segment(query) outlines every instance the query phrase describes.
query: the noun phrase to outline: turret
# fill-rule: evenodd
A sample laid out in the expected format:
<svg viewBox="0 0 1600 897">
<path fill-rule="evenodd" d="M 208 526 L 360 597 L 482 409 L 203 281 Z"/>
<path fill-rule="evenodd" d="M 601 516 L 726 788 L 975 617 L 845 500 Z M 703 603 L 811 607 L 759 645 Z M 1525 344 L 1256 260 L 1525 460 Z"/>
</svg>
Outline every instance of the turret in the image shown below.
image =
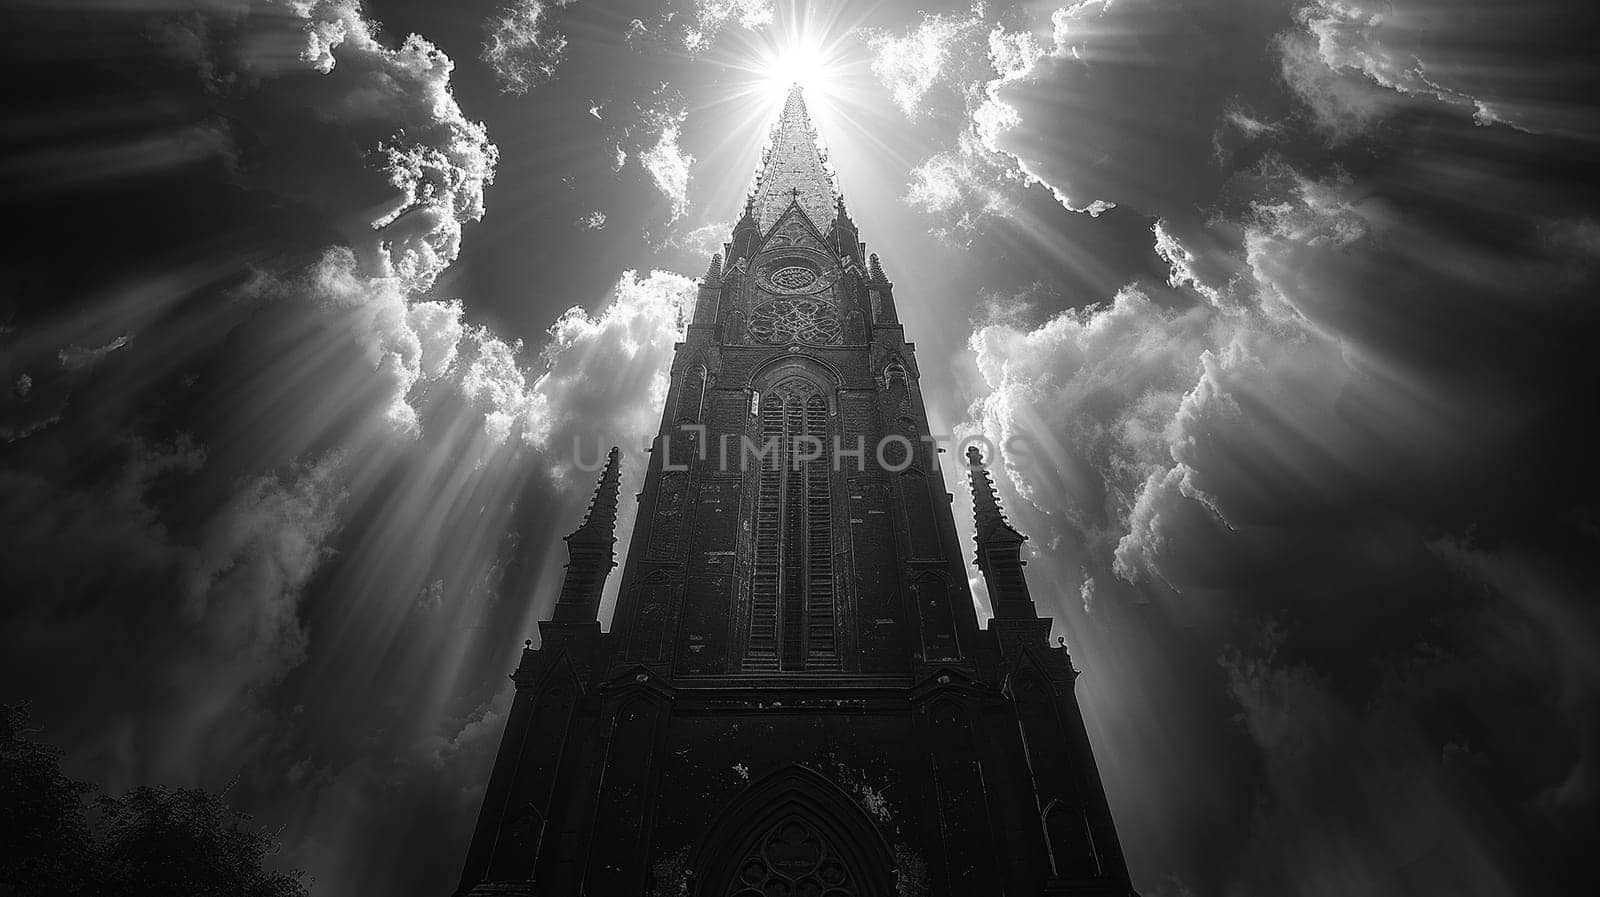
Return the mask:
<svg viewBox="0 0 1600 897">
<path fill-rule="evenodd" d="M 721 254 L 713 254 L 705 274 L 699 286 L 695 309 L 692 321 L 694 325 L 714 325 L 718 315 L 718 306 L 721 290 Z"/>
<path fill-rule="evenodd" d="M 1010 525 L 999 503 L 992 480 L 978 448 L 968 447 L 967 458 L 974 505 L 976 555 L 975 559 L 987 582 L 995 617 L 1002 619 L 1037 619 L 1037 610 L 1028 590 L 1023 570 L 1026 563 L 1020 556 L 1020 548 L 1027 539 Z"/>
<path fill-rule="evenodd" d="M 616 566 L 614 553 L 618 495 L 620 479 L 618 447 L 613 447 L 597 483 L 586 518 L 577 530 L 565 537 L 570 558 L 552 619 L 559 623 L 582 623 L 596 621 L 602 591 L 610 570 Z"/>
</svg>

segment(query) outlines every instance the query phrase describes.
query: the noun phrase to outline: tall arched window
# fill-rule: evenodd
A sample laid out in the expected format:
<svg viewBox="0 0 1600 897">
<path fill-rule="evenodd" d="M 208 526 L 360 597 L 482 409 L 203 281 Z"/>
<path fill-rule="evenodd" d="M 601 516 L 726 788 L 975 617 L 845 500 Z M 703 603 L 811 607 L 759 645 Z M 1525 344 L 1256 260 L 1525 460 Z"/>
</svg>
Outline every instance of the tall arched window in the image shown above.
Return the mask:
<svg viewBox="0 0 1600 897">
<path fill-rule="evenodd" d="M 814 382 L 800 376 L 777 383 L 760 395 L 758 410 L 760 436 L 764 450 L 757 473 L 749 635 L 744 666 L 747 670 L 838 669 L 835 641 L 835 606 L 829 415 L 827 398 Z"/>
<path fill-rule="evenodd" d="M 691 366 L 684 374 L 678 396 L 675 422 L 681 424 L 693 424 L 701 421 L 704 407 L 704 397 L 708 376 L 707 367 L 702 363 Z"/>
</svg>

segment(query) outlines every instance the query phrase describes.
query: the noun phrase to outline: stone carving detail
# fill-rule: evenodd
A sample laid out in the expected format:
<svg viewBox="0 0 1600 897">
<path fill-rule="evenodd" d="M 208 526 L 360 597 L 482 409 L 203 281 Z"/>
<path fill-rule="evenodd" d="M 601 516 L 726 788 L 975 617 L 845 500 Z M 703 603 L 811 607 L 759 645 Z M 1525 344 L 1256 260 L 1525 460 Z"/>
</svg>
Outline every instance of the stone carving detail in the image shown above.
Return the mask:
<svg viewBox="0 0 1600 897">
<path fill-rule="evenodd" d="M 852 897 L 858 892 L 847 865 L 833 845 L 812 826 L 799 816 L 790 816 L 776 824 L 741 861 L 735 880 L 726 893 L 731 897 L 772 897 L 778 895 L 797 897 Z"/>
<path fill-rule="evenodd" d="M 767 277 L 772 286 L 784 292 L 804 292 L 816 284 L 818 280 L 818 273 L 808 266 L 798 265 L 787 265 L 774 271 Z"/>
<path fill-rule="evenodd" d="M 750 334 L 759 343 L 782 345 L 791 343 L 838 344 L 840 337 L 840 325 L 834 305 L 824 299 L 797 297 L 772 299 L 758 306 L 753 310 L 749 327 Z"/>
</svg>

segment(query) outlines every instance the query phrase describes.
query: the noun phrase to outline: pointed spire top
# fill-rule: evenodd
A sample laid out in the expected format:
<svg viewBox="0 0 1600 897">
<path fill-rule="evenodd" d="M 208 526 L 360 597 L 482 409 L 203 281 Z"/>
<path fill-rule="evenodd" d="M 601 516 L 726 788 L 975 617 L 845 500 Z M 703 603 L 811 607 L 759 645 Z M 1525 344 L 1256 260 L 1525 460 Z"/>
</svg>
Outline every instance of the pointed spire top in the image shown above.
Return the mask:
<svg viewBox="0 0 1600 897">
<path fill-rule="evenodd" d="M 597 538 L 613 541 L 617 516 L 620 479 L 620 450 L 614 446 L 609 452 L 607 461 L 598 480 L 587 514 L 582 525 L 568 537 L 569 540 L 582 537 Z"/>
<path fill-rule="evenodd" d="M 705 275 L 704 280 L 708 283 L 719 281 L 721 274 L 721 267 L 722 257 L 720 253 L 717 253 L 712 256 Z"/>
<path fill-rule="evenodd" d="M 566 537 L 569 560 L 552 617 L 553 622 L 591 624 L 596 620 L 600 598 L 610 570 L 615 566 L 614 551 L 620 477 L 619 450 L 613 446 L 596 485 L 587 516 L 578 529 Z"/>
<path fill-rule="evenodd" d="M 871 253 L 869 259 L 869 273 L 872 279 L 879 281 L 887 281 L 878 256 L 876 253 Z"/>
<path fill-rule="evenodd" d="M 754 213 L 763 232 L 772 227 L 792 203 L 798 202 L 814 225 L 821 228 L 832 218 L 837 192 L 833 178 L 825 163 L 825 152 L 819 144 L 808 114 L 801 87 L 797 84 L 790 89 L 783 109 L 774 127 L 759 171 L 753 201 Z"/>
<path fill-rule="evenodd" d="M 987 469 L 978 446 L 969 446 L 966 453 L 974 505 L 975 529 L 975 540 L 981 544 L 998 538 L 1019 541 L 1027 539 L 1010 526 L 998 500 L 991 477 Z"/>
</svg>

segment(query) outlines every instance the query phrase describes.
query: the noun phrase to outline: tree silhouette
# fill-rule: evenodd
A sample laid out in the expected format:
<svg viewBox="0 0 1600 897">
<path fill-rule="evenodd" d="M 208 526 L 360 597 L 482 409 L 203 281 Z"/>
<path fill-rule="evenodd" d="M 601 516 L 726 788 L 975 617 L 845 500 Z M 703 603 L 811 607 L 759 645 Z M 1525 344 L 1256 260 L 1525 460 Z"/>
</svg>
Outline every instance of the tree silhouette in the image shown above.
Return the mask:
<svg viewBox="0 0 1600 897">
<path fill-rule="evenodd" d="M 93 787 L 61 774 L 58 749 L 34 740 L 25 704 L 0 707 L 0 897 L 306 897 L 302 873 L 267 870 L 263 863 L 279 846 L 272 834 L 249 825 L 249 817 L 234 811 L 219 795 L 197 788 L 137 787 L 118 797 L 101 795 L 85 802 Z"/>
</svg>

